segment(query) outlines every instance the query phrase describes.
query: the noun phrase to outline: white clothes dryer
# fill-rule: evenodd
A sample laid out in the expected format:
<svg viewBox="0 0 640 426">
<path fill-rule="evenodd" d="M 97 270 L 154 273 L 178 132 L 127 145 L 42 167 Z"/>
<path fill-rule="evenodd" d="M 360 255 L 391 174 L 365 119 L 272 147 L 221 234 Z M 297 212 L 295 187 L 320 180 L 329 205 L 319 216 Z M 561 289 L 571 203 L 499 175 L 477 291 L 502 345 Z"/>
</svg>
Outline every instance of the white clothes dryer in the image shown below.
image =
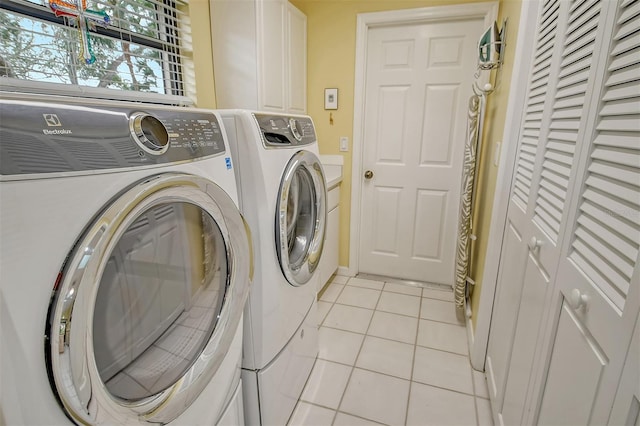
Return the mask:
<svg viewBox="0 0 640 426">
<path fill-rule="evenodd" d="M 318 339 L 316 309 L 316 293 L 318 276 L 314 273 L 322 252 L 326 223 L 326 187 L 323 170 L 318 157 L 318 146 L 312 119 L 307 116 L 262 113 L 239 110 L 221 110 L 235 164 L 240 196 L 240 208 L 251 228 L 255 250 L 255 280 L 245 311 L 245 328 L 243 366 L 243 381 L 245 400 L 245 417 L 248 424 L 283 425 L 287 423 L 312 369 L 318 352 Z"/>
<path fill-rule="evenodd" d="M 241 380 L 242 315 L 250 284 L 251 256 L 250 233 L 239 211 L 233 166 L 221 119 L 212 111 L 183 108 L 2 93 L 0 97 L 0 376 L 0 423 L 14 425 L 112 424 L 125 425 L 162 424 L 184 425 L 243 424 Z"/>
</svg>

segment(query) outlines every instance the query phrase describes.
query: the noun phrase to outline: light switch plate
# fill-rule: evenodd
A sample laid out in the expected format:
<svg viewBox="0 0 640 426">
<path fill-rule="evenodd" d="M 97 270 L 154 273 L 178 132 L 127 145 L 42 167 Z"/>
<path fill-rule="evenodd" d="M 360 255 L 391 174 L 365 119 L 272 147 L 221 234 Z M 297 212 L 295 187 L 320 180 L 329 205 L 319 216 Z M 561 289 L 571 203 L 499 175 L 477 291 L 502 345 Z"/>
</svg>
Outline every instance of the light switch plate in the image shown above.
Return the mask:
<svg viewBox="0 0 640 426">
<path fill-rule="evenodd" d="M 499 163 L 501 147 L 501 142 L 499 141 L 495 143 L 493 155 L 493 165 L 498 167 Z"/>
<path fill-rule="evenodd" d="M 348 147 L 349 142 L 349 138 L 345 136 L 341 136 L 339 140 L 340 141 L 339 150 L 342 152 L 347 152 L 349 148 Z"/>
</svg>

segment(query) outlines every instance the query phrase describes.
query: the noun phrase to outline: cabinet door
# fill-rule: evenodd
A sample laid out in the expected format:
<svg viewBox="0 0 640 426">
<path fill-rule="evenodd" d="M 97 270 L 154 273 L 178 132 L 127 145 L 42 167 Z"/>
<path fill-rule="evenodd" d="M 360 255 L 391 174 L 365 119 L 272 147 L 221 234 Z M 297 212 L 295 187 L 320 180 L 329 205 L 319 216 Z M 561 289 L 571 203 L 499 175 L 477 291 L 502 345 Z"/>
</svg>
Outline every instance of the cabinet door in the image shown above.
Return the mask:
<svg viewBox="0 0 640 426">
<path fill-rule="evenodd" d="M 339 235 L 339 220 L 340 210 L 339 206 L 330 211 L 327 216 L 327 221 L 326 238 L 321 261 L 322 274 L 320 278 L 318 291 L 320 291 L 331 277 L 336 271 L 338 267 Z"/>
<path fill-rule="evenodd" d="M 327 221 L 324 245 L 322 254 L 318 268 L 318 273 L 319 277 L 318 284 L 318 293 L 336 271 L 338 267 L 339 235 L 339 224 L 340 210 L 339 205 L 340 191 L 340 187 L 335 187 L 327 192 L 327 203 L 329 211 L 327 215 Z"/>
<path fill-rule="evenodd" d="M 306 113 L 306 63 L 307 59 L 306 48 L 307 20 L 305 15 L 293 5 L 288 4 L 287 11 L 288 34 L 287 35 L 288 42 L 287 47 L 288 71 L 289 76 L 287 88 L 287 107 L 289 112 L 300 113 Z"/>
<path fill-rule="evenodd" d="M 256 15 L 257 4 L 250 1 L 210 0 L 210 12 L 215 83 L 215 93 L 217 108 L 224 109 L 242 108 L 255 110 L 260 108 L 258 101 L 258 93 L 260 69 L 258 61 L 258 31 L 256 25 L 250 25 L 249 22 L 260 22 Z M 198 96 L 209 96 L 209 94 L 199 93 Z"/>
<path fill-rule="evenodd" d="M 258 63 L 260 68 L 259 77 L 260 81 L 259 88 L 259 108 L 263 110 L 284 112 L 286 108 L 286 90 L 288 79 L 288 70 L 286 65 L 287 11 L 287 2 L 282 0 L 257 0 L 258 30 Z"/>
</svg>

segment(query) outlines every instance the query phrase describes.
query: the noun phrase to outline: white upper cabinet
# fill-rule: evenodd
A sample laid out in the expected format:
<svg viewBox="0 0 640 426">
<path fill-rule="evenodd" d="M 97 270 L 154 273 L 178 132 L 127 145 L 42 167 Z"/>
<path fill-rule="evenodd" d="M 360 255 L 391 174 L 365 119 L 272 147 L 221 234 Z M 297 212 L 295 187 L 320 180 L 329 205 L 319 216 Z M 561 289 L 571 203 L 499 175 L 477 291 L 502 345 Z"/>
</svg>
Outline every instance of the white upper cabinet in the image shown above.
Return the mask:
<svg viewBox="0 0 640 426">
<path fill-rule="evenodd" d="M 265 0 L 245 1 L 211 0 L 211 16 L 216 99 L 218 108 L 241 108 L 281 112 L 306 113 L 306 16 L 286 0 Z"/>
<path fill-rule="evenodd" d="M 306 77 L 307 71 L 306 67 L 307 59 L 306 49 L 307 41 L 307 18 L 302 12 L 291 4 L 287 3 L 287 28 L 288 30 L 286 47 L 288 56 L 286 61 L 288 74 L 288 84 L 286 85 L 287 103 L 289 112 L 306 113 Z"/>
</svg>

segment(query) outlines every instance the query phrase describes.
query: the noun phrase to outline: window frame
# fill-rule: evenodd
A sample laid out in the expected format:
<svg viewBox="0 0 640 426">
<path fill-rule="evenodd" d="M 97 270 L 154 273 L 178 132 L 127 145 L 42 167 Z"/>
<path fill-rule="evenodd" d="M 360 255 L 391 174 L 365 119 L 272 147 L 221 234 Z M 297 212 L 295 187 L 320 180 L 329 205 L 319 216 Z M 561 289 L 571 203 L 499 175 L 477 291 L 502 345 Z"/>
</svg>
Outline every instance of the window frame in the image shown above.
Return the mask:
<svg viewBox="0 0 640 426">
<path fill-rule="evenodd" d="M 161 51 L 162 57 L 162 78 L 165 83 L 165 93 L 149 92 L 104 88 L 67 83 L 47 82 L 0 76 L 0 90 L 5 91 L 53 94 L 104 99 L 139 101 L 162 104 L 184 106 L 191 106 L 195 103 L 187 96 L 185 66 L 182 62 L 181 46 L 175 44 L 180 41 L 180 36 L 174 30 L 180 26 L 179 19 L 175 12 L 178 7 L 175 0 L 161 0 L 156 2 L 156 10 L 158 31 L 164 34 L 165 40 L 152 38 L 121 30 L 112 26 L 106 27 L 94 26 L 89 33 L 111 38 L 115 40 L 129 42 Z M 77 23 L 70 22 L 68 18 L 56 16 L 47 6 L 20 0 L 0 0 L 0 9 L 9 12 L 55 25 L 77 29 Z M 166 93 L 167 89 L 172 93 Z M 163 10 L 158 9 L 163 6 Z"/>
</svg>

